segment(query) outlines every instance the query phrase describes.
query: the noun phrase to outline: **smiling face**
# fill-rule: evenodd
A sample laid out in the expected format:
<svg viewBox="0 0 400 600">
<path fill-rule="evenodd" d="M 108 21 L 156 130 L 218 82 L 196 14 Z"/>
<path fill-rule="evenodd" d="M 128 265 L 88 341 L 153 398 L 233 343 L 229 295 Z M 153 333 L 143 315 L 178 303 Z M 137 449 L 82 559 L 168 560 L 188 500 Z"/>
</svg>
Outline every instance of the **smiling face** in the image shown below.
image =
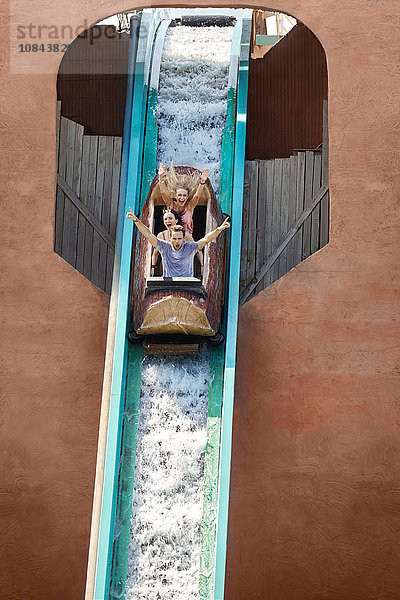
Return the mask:
<svg viewBox="0 0 400 600">
<path fill-rule="evenodd" d="M 172 245 L 175 250 L 180 250 L 183 244 L 184 240 L 184 231 L 181 229 L 177 230 L 172 230 L 171 243 Z"/>
<path fill-rule="evenodd" d="M 177 224 L 177 220 L 175 216 L 172 212 L 165 212 L 163 216 L 163 220 L 164 224 L 167 229 L 170 229 L 170 227 L 175 225 Z"/>
<path fill-rule="evenodd" d="M 187 189 L 179 187 L 178 186 L 175 196 L 177 205 L 179 209 L 183 209 L 185 206 L 187 202 L 189 197 L 189 193 Z"/>
</svg>

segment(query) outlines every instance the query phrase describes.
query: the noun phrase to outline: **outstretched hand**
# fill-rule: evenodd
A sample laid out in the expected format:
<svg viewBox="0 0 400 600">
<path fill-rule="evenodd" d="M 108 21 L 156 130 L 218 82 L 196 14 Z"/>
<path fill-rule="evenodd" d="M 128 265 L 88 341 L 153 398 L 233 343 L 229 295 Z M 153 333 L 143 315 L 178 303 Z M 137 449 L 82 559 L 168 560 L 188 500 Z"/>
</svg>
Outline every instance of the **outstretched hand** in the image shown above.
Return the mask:
<svg viewBox="0 0 400 600">
<path fill-rule="evenodd" d="M 167 170 L 165 165 L 161 163 L 159 169 L 158 173 L 160 180 L 162 180 Z"/>
<path fill-rule="evenodd" d="M 219 228 L 221 231 L 230 227 L 229 217 L 227 217 L 224 221 L 219 227 Z"/>
<path fill-rule="evenodd" d="M 201 174 L 200 181 L 203 183 L 205 183 L 208 177 L 210 171 L 208 170 L 210 169 L 204 169 Z"/>
<path fill-rule="evenodd" d="M 129 207 L 129 211 L 126 216 L 126 218 L 133 220 L 134 222 L 138 219 L 134 213 L 133 212 L 131 208 L 132 207 Z"/>
</svg>

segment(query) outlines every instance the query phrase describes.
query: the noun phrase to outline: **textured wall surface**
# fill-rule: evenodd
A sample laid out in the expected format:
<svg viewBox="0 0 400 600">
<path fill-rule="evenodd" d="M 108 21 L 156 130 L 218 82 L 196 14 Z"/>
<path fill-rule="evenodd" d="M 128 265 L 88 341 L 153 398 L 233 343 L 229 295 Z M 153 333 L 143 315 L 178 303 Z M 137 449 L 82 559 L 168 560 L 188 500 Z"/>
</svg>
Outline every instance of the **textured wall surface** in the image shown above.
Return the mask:
<svg viewBox="0 0 400 600">
<path fill-rule="evenodd" d="M 400 598 L 400 414 L 398 301 L 399 297 L 399 134 L 400 42 L 396 0 L 280 0 L 272 6 L 299 18 L 316 34 L 326 51 L 329 76 L 331 179 L 331 243 L 247 304 L 241 311 L 226 596 L 227 600 L 392 600 Z M 1 600 L 79 600 L 83 598 L 107 315 L 107 298 L 53 252 L 56 75 L 61 55 L 39 56 L 48 75 L 9 73 L 9 3 L 2 1 L 2 52 L 1 121 L 2 175 L 2 346 L 3 376 L 1 400 L 0 595 Z M 28 11 L 43 22 L 93 23 L 110 14 L 132 8 L 132 3 L 48 3 L 32 0 Z M 11 4 L 14 21 L 31 19 L 24 2 L 16 0 Z M 209 4 L 198 0 L 193 5 Z"/>
</svg>

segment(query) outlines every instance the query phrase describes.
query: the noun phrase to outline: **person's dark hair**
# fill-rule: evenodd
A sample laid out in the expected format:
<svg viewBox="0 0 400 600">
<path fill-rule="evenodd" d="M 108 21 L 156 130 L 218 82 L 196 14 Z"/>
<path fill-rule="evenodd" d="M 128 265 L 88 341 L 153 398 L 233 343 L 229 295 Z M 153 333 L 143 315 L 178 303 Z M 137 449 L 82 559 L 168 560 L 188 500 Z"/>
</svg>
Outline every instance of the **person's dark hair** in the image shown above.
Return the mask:
<svg viewBox="0 0 400 600">
<path fill-rule="evenodd" d="M 177 225 L 183 226 L 183 222 L 182 221 L 181 216 L 176 210 L 165 207 L 163 210 L 163 216 L 167 213 L 169 213 L 173 214 L 177 221 Z"/>
<path fill-rule="evenodd" d="M 184 227 L 181 225 L 174 225 L 176 226 L 172 226 L 171 229 L 172 231 L 176 231 L 177 232 L 182 231 L 183 235 L 184 238 L 186 233 Z"/>
</svg>

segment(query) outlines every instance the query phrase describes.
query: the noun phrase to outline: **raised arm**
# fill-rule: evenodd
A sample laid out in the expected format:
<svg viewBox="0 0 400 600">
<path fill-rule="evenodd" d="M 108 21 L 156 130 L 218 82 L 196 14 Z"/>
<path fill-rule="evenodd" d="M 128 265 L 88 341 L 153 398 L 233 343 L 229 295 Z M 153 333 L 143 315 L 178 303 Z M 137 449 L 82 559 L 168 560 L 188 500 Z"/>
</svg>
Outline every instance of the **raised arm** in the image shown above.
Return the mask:
<svg viewBox="0 0 400 600">
<path fill-rule="evenodd" d="M 203 238 L 198 241 L 198 246 L 199 250 L 200 250 L 213 240 L 216 239 L 221 232 L 230 227 L 229 218 L 228 216 L 223 223 L 218 227 L 214 230 L 205 235 Z"/>
<path fill-rule="evenodd" d="M 161 163 L 158 174 L 159 176 L 159 189 L 163 200 L 166 205 L 169 209 L 173 209 L 173 199 L 169 196 L 167 192 L 167 188 L 164 180 L 164 176 L 166 172 L 166 166 Z"/>
<path fill-rule="evenodd" d="M 194 210 L 197 205 L 198 204 L 202 188 L 204 185 L 206 181 L 209 174 L 209 171 L 210 170 L 206 169 L 202 171 L 199 185 L 194 195 L 188 204 L 188 210 L 193 214 Z"/>
<path fill-rule="evenodd" d="M 154 249 L 151 260 L 151 276 L 153 276 L 153 270 L 156 267 L 160 253 L 159 252 L 157 249 Z M 157 236 L 157 239 L 163 239 L 161 231 Z"/>
<path fill-rule="evenodd" d="M 139 230 L 146 238 L 151 244 L 152 246 L 156 248 L 157 246 L 157 237 L 149 230 L 147 226 L 142 223 L 134 214 L 131 208 L 127 214 L 127 218 L 132 219 L 135 224 Z"/>
</svg>

